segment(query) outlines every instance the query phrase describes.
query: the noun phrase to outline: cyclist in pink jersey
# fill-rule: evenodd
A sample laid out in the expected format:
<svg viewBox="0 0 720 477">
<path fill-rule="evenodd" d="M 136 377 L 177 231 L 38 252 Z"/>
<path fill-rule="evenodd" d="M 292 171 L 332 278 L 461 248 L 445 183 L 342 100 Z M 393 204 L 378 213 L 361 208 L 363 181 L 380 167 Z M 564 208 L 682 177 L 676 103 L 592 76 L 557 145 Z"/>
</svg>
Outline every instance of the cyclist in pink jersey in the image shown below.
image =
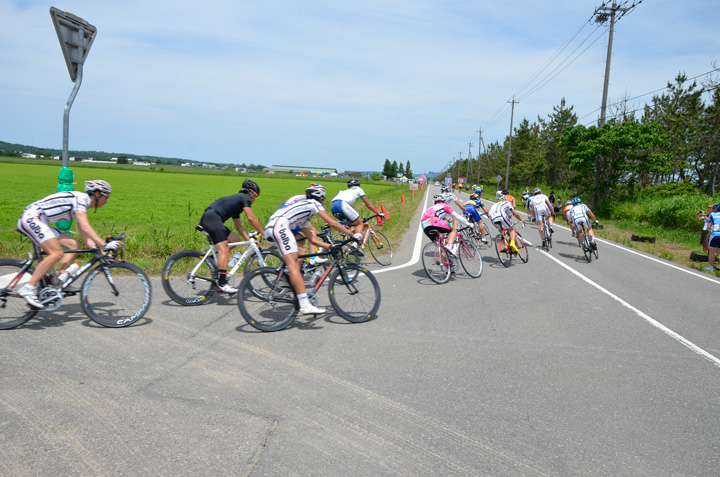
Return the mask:
<svg viewBox="0 0 720 477">
<path fill-rule="evenodd" d="M 458 213 L 453 210 L 451 206 L 445 203 L 445 198 L 443 194 L 438 194 L 433 197 L 434 205 L 425 211 L 421 219 L 421 225 L 425 234 L 432 240 L 435 241 L 439 233 L 447 233 L 448 235 L 446 246 L 450 253 L 457 257 L 458 246 L 455 242 L 457 235 L 458 222 L 468 226 L 472 225 Z M 450 224 L 449 220 L 453 221 Z"/>
</svg>

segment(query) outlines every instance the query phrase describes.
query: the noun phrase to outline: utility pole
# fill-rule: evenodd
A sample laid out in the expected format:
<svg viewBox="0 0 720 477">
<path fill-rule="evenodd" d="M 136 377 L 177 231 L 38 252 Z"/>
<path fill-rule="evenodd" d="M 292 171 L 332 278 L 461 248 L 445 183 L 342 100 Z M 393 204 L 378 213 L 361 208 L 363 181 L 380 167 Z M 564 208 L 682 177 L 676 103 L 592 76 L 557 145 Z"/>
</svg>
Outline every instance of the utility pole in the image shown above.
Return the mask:
<svg viewBox="0 0 720 477">
<path fill-rule="evenodd" d="M 480 165 L 481 155 L 481 144 L 483 144 L 482 137 L 482 129 L 477 130 L 479 134 L 478 153 L 478 178 L 477 182 L 480 183 L 480 177 L 481 169 Z"/>
<path fill-rule="evenodd" d="M 508 102 L 512 104 L 509 142 L 507 160 L 505 182 L 505 188 L 507 191 L 509 184 L 509 171 L 511 154 L 512 134 L 513 130 L 514 110 L 514 105 L 519 102 L 514 100 L 514 94 L 512 101 Z"/>
<path fill-rule="evenodd" d="M 472 142 L 468 142 L 469 148 L 469 150 L 467 162 L 468 162 L 466 170 L 466 177 L 468 181 L 470 176 L 471 170 L 471 166 L 472 156 L 471 154 Z"/>
<path fill-rule="evenodd" d="M 612 6 L 608 7 L 604 5 L 596 9 L 594 14 L 596 23 L 601 24 L 605 23 L 610 18 L 609 35 L 604 82 L 601 109 L 601 114 L 598 127 L 602 127 L 606 121 L 606 115 L 607 101 L 612 50 L 614 30 L 614 25 L 616 21 L 617 13 L 625 14 L 634 8 L 635 4 L 630 7 L 623 8 L 617 5 L 615 0 L 613 0 Z"/>
</svg>

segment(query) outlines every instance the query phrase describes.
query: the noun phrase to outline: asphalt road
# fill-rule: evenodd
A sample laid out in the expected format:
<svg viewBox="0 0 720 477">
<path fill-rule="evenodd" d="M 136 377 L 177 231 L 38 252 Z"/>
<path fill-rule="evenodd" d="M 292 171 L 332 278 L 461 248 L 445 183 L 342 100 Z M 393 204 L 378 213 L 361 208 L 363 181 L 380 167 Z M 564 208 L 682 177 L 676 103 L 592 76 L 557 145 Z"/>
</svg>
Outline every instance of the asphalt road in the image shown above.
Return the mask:
<svg viewBox="0 0 720 477">
<path fill-rule="evenodd" d="M 550 254 L 531 248 L 529 263 L 502 267 L 491 248 L 484 249 L 484 275 L 474 280 L 461 273 L 444 286 L 429 282 L 416 255 L 426 239 L 417 233 L 421 203 L 417 212 L 390 268 L 373 267 L 383 292 L 379 317 L 365 324 L 351 324 L 332 314 L 315 318 L 300 317 L 292 327 L 277 333 L 259 333 L 244 322 L 233 300 L 221 299 L 198 308 L 182 308 L 167 299 L 157 278 L 153 280 L 153 305 L 143 321 L 126 329 L 104 329 L 84 316 L 76 298 L 54 313 L 43 313 L 19 329 L 0 332 L 4 358 L 0 375 L 0 475 L 491 475 L 699 475 L 720 475 L 720 328 L 717 308 L 720 280 L 601 240 L 599 260 L 587 264 L 567 229 L 557 226 Z M 535 226 L 520 230 L 532 242 L 540 241 Z M 330 305 L 323 291 L 319 305 Z"/>
</svg>

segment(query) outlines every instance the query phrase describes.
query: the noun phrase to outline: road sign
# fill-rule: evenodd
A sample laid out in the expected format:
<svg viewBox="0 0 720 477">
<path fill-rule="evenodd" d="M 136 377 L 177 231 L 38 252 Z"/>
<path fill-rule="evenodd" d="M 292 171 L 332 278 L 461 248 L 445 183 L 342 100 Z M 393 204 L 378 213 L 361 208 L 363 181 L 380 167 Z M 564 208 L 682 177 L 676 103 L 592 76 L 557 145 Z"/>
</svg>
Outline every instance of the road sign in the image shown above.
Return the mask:
<svg viewBox="0 0 720 477">
<path fill-rule="evenodd" d="M 50 11 L 51 17 L 59 40 L 72 82 L 76 82 L 78 66 L 83 64 L 95 38 L 97 31 L 96 27 L 90 24 L 86 21 L 70 13 L 59 10 L 51 6 Z"/>
<path fill-rule="evenodd" d="M 496 180 L 498 183 L 504 178 L 500 175 L 499 175 L 496 178 Z"/>
</svg>

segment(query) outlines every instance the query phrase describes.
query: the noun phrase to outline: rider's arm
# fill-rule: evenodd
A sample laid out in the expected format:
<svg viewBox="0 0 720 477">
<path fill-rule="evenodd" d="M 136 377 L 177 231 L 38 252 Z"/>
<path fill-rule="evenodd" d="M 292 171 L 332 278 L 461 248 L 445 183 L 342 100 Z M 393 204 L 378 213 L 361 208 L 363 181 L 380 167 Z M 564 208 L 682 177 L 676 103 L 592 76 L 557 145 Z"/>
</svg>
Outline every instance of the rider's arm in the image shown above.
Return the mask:
<svg viewBox="0 0 720 477">
<path fill-rule="evenodd" d="M 237 218 L 233 218 L 233 222 L 235 226 L 235 227 L 239 234 L 243 239 L 244 240 L 249 240 L 250 238 L 247 232 L 245 231 L 241 221 L 239 217 Z"/>
<path fill-rule="evenodd" d="M 470 222 L 469 222 L 461 215 L 455 211 L 454 210 L 451 214 L 453 218 L 464 225 L 469 226 L 471 226 Z"/>
<path fill-rule="evenodd" d="M 456 199 L 455 202 L 463 212 L 463 213 L 467 213 L 467 211 L 464 206 L 460 201 Z"/>
<path fill-rule="evenodd" d="M 319 240 L 317 237 L 315 228 L 310 224 L 308 222 L 308 225 L 304 227 L 301 227 L 301 229 L 306 238 L 309 243 L 317 247 L 328 249 L 330 248 L 330 245 L 326 242 Z"/>
<path fill-rule="evenodd" d="M 96 233 L 90 224 L 87 213 L 79 210 L 75 211 L 75 217 L 77 222 L 79 231 L 84 242 L 88 247 L 92 247 L 96 246 L 101 248 L 105 246 L 106 242 Z"/>
<path fill-rule="evenodd" d="M 368 209 L 372 211 L 373 213 L 377 213 L 376 210 L 373 205 L 366 196 L 362 196 L 361 198 L 364 203 Z"/>
<path fill-rule="evenodd" d="M 512 211 L 513 215 L 522 222 L 525 223 L 525 221 L 520 215 L 517 211 L 517 210 L 513 208 Z"/>
<path fill-rule="evenodd" d="M 251 226 L 262 235 L 264 233 L 264 229 L 250 207 L 245 207 L 243 210 Z"/>
</svg>

